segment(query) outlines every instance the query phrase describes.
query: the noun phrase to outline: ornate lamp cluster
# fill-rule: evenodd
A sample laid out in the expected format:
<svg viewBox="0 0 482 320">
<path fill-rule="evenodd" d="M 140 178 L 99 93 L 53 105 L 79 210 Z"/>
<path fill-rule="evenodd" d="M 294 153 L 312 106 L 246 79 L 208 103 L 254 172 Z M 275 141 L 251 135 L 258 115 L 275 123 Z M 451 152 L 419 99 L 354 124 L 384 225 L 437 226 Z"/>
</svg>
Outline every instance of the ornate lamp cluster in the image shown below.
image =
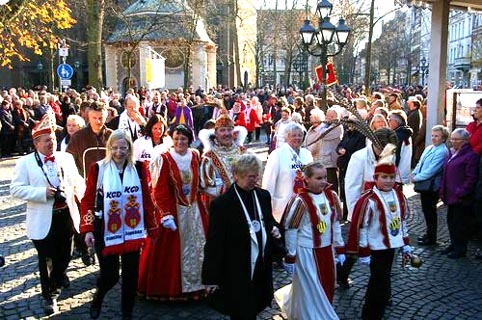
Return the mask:
<svg viewBox="0 0 482 320">
<path fill-rule="evenodd" d="M 300 32 L 302 43 L 305 48 L 310 54 L 314 55 L 310 50 L 313 46 L 322 48 L 325 47 L 325 52 L 327 46 L 333 42 L 333 39 L 336 35 L 336 43 L 338 46 L 337 52 L 332 54 L 327 54 L 327 56 L 333 56 L 339 53 L 343 47 L 347 42 L 351 30 L 345 23 L 345 19 L 340 18 L 337 26 L 335 27 L 330 21 L 330 17 L 333 7 L 333 5 L 327 0 L 323 0 L 318 3 L 316 11 L 319 18 L 318 29 L 315 29 L 311 24 L 310 20 L 306 19 L 299 32 Z"/>
<path fill-rule="evenodd" d="M 326 85 L 326 68 L 328 57 L 334 56 L 340 53 L 342 49 L 347 43 L 351 30 L 345 23 L 344 19 L 340 18 L 337 26 L 335 27 L 330 21 L 330 17 L 333 7 L 333 5 L 327 0 L 321 0 L 317 5 L 316 11 L 319 18 L 317 30 L 315 29 L 308 18 L 304 22 L 304 23 L 300 29 L 301 42 L 304 50 L 313 56 L 320 57 L 322 67 L 323 85 Z M 336 44 L 336 51 L 328 53 L 328 47 L 334 43 Z M 326 109 L 326 89 L 322 91 L 324 108 Z"/>
</svg>

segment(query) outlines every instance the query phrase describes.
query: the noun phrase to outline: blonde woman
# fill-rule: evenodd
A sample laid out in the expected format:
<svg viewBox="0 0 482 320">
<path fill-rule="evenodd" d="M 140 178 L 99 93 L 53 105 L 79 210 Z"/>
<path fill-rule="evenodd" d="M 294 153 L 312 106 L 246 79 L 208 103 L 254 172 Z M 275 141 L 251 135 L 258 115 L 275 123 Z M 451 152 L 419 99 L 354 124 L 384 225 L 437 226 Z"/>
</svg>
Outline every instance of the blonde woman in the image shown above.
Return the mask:
<svg viewBox="0 0 482 320">
<path fill-rule="evenodd" d="M 61 151 L 66 151 L 68 143 L 69 143 L 70 139 L 73 135 L 75 133 L 82 128 L 85 127 L 85 120 L 81 117 L 77 115 L 69 115 L 66 122 L 66 133 L 64 137 L 61 141 L 58 148 Z"/>
</svg>

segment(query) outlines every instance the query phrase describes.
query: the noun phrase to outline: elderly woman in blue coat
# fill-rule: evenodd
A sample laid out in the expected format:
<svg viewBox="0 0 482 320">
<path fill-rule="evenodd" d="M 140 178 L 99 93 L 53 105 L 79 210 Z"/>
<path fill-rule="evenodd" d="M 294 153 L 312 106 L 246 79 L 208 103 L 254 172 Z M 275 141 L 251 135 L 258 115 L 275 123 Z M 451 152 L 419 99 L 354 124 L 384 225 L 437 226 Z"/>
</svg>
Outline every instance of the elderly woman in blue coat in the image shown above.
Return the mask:
<svg viewBox="0 0 482 320">
<path fill-rule="evenodd" d="M 445 143 L 449 136 L 449 132 L 447 128 L 441 125 L 437 125 L 432 128 L 431 138 L 432 144 L 425 148 L 418 163 L 412 173 L 412 182 L 416 183 L 422 181 L 429 180 L 433 180 L 433 187 L 428 190 L 424 190 L 420 191 L 420 195 L 421 203 L 426 225 L 426 232 L 423 236 L 419 238 L 418 245 L 435 245 L 437 238 L 437 203 L 439 199 L 439 194 L 438 194 L 443 165 L 449 155 L 449 151 Z"/>
<path fill-rule="evenodd" d="M 478 169 L 480 156 L 473 151 L 469 143 L 469 133 L 464 129 L 458 128 L 452 132 L 450 140 L 453 146 L 452 154 L 445 163 L 440 188 L 440 196 L 443 202 L 448 205 L 447 222 L 451 243 L 442 253 L 447 254 L 449 258 L 456 259 L 466 256 L 468 237 L 467 228 L 470 222 L 470 218 L 478 174 Z"/>
</svg>

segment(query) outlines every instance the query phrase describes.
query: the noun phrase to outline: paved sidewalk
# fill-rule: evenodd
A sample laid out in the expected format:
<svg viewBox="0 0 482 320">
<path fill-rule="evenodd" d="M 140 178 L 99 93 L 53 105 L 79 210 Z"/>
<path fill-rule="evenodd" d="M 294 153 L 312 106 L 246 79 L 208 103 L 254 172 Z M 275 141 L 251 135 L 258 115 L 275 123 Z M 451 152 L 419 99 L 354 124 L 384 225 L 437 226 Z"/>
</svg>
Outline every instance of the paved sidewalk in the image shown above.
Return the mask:
<svg viewBox="0 0 482 320">
<path fill-rule="evenodd" d="M 447 243 L 448 235 L 445 219 L 446 211 L 445 206 L 440 206 L 439 237 L 441 245 L 434 247 L 419 247 L 415 245 L 415 250 L 425 261 L 420 269 L 409 268 L 402 270 L 400 266 L 400 257 L 394 264 L 392 281 L 393 306 L 387 309 L 386 319 L 482 319 L 482 261 L 473 259 L 474 242 L 471 242 L 468 257 L 457 260 L 451 260 L 438 252 Z M 6 266 L 0 269 L 0 319 L 38 319 L 43 317 L 36 253 L 31 241 L 25 235 L 25 204 L 9 196 L 9 183 L 14 160 L 2 160 L 0 162 L 0 252 L 7 260 Z M 54 319 L 89 319 L 88 311 L 95 284 L 95 277 L 99 266 L 84 267 L 80 259 L 76 259 L 69 265 L 68 274 L 71 280 L 71 287 L 63 290 L 59 300 L 60 312 L 49 318 Z M 137 319 L 228 319 L 209 309 L 204 302 L 195 302 L 171 304 L 140 300 L 136 304 L 134 313 Z M 354 281 L 353 286 L 347 290 L 337 289 L 334 303 L 340 319 L 359 319 L 369 272 L 367 267 L 356 264 L 352 274 Z M 424 220 L 420 208 L 419 198 L 408 185 L 405 192 L 408 197 L 412 214 L 409 220 L 411 238 L 415 240 L 424 231 Z M 120 298 L 120 287 L 118 284 L 106 297 L 100 319 L 113 319 L 120 318 L 119 304 Z M 285 319 L 274 302 L 273 307 L 261 313 L 259 319 Z M 275 269 L 274 280 L 276 289 L 290 282 L 287 275 L 282 269 Z"/>
</svg>

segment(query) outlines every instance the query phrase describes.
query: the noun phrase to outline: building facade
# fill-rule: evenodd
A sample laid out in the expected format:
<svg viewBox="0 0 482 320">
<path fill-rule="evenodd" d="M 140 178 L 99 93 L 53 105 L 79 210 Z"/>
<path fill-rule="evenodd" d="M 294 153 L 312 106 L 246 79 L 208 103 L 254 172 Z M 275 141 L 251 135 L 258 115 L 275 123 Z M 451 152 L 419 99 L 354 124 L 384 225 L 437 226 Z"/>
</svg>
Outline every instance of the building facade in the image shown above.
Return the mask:
<svg viewBox="0 0 482 320">
<path fill-rule="evenodd" d="M 120 92 L 125 92 L 128 88 L 151 87 L 148 74 L 163 72 L 165 77 L 164 86 L 154 86 L 160 89 L 172 89 L 189 85 L 206 88 L 216 86 L 216 45 L 208 36 L 202 17 L 198 15 L 183 1 L 175 1 L 141 0 L 133 3 L 125 9 L 114 30 L 107 40 L 105 46 L 106 86 L 114 88 Z M 149 69 L 149 61 L 154 58 L 164 59 L 164 70 L 160 67 Z"/>
</svg>

